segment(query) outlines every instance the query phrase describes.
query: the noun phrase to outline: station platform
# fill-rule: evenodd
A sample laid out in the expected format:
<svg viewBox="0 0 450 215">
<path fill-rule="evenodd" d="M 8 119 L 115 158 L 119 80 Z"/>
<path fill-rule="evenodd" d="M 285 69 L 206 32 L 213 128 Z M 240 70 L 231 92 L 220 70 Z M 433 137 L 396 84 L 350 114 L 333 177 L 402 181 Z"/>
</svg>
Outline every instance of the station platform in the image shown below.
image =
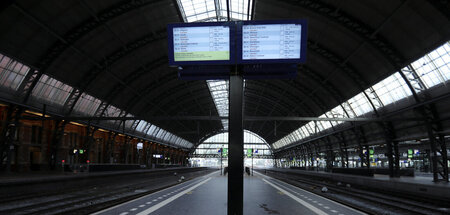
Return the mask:
<svg viewBox="0 0 450 215">
<path fill-rule="evenodd" d="M 167 215 L 174 214 L 194 214 L 198 215 L 207 214 L 227 214 L 227 176 L 221 176 L 219 171 L 217 171 L 182 184 L 177 185 L 143 197 L 94 213 L 96 215 L 102 215 L 113 214 L 126 215 L 163 214 Z M 255 172 L 253 176 L 244 175 L 244 214 L 249 215 L 272 214 L 321 214 L 319 215 L 332 214 L 340 215 L 347 214 L 364 214 L 364 213 L 341 204 L 321 197 L 309 192 L 285 183 L 278 180 Z"/>
<path fill-rule="evenodd" d="M 392 178 L 387 175 L 382 175 L 376 174 L 372 177 L 347 174 L 323 172 L 324 171 L 314 171 L 280 168 L 266 169 L 269 171 L 304 176 L 314 178 L 321 180 L 326 180 L 338 182 L 347 183 L 353 186 L 360 186 L 382 190 L 388 190 L 392 192 L 397 192 L 411 195 L 422 196 L 439 199 L 448 199 L 450 202 L 450 183 L 446 182 L 432 182 L 433 178 L 431 176 L 424 174 L 412 177 L 404 176 L 397 178 Z"/>
</svg>

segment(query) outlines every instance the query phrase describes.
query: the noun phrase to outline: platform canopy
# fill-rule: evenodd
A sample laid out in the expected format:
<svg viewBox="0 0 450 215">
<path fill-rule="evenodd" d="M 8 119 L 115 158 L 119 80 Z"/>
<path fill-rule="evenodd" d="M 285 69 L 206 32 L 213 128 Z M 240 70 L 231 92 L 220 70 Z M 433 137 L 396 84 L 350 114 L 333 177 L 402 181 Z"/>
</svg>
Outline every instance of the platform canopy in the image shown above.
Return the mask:
<svg viewBox="0 0 450 215">
<path fill-rule="evenodd" d="M 144 120 L 156 116 L 221 116 L 227 113 L 218 108 L 209 87 L 216 87 L 218 91 L 227 86 L 223 83 L 217 84 L 201 81 L 183 81 L 178 78 L 176 69 L 168 67 L 166 27 L 168 23 L 181 22 L 226 20 L 229 15 L 232 20 L 307 19 L 309 23 L 307 63 L 300 66 L 297 78 L 293 80 L 246 80 L 245 85 L 244 116 L 321 116 L 357 95 L 450 40 L 450 10 L 447 1 L 422 0 L 344 1 L 318 0 L 260 0 L 256 1 L 230 0 L 227 12 L 226 1 L 188 0 L 145 0 L 127 1 L 71 0 L 13 1 L 7 0 L 0 3 L 0 53 L 29 66 L 31 71 L 36 70 L 55 81 L 47 84 L 57 84 L 62 91 L 58 95 L 34 92 L 25 104 L 42 109 L 42 103 L 46 103 L 49 111 L 63 115 L 81 101 L 99 103 L 93 106 L 86 105 L 85 115 L 107 115 L 136 116 Z M 197 121 L 181 120 L 152 121 L 148 122 L 191 143 L 198 143 L 202 136 L 227 129 L 226 122 L 210 120 Z M 302 127 L 306 122 L 247 121 L 243 128 L 259 135 L 271 144 Z M 14 94 L 2 93 L 2 97 L 18 103 L 25 101 Z M 28 89 L 18 82 L 11 90 L 21 95 Z M 28 81 L 30 76 L 25 70 L 21 77 Z M 139 124 L 130 122 L 126 125 L 130 128 Z M 356 110 L 356 99 L 350 106 Z M 388 88 L 379 87 L 380 94 Z M 229 104 L 224 101 L 219 105 Z"/>
</svg>

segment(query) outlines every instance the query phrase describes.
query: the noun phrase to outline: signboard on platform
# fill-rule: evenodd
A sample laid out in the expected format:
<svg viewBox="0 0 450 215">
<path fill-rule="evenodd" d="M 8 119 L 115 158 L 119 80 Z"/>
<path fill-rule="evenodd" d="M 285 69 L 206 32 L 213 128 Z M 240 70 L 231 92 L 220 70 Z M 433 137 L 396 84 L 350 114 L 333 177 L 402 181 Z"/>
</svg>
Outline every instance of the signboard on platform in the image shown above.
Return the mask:
<svg viewBox="0 0 450 215">
<path fill-rule="evenodd" d="M 222 156 L 226 157 L 228 154 L 228 148 L 223 148 L 222 155 Z"/>
<path fill-rule="evenodd" d="M 243 22 L 238 32 L 240 32 L 242 36 L 238 41 L 238 46 L 240 49 L 238 53 L 238 63 L 248 64 L 263 63 L 302 63 L 306 62 L 307 26 L 306 20 L 274 20 L 270 21 L 251 21 Z"/>
<path fill-rule="evenodd" d="M 153 157 L 156 158 L 163 158 L 163 155 L 159 154 L 153 154 Z"/>
<path fill-rule="evenodd" d="M 202 23 L 181 23 L 168 25 L 168 47 L 169 65 L 178 67 L 180 79 L 188 80 L 228 79 L 229 75 L 237 70 L 247 79 L 276 79 L 295 78 L 297 73 L 297 64 L 306 62 L 307 28 L 307 20 L 273 20 L 271 21 L 247 21 Z"/>
<path fill-rule="evenodd" d="M 253 149 L 247 149 L 247 157 L 252 157 L 253 153 Z"/>
<path fill-rule="evenodd" d="M 234 23 L 230 22 L 219 22 L 215 23 L 191 23 L 169 24 L 168 29 L 169 65 L 191 65 L 214 64 L 227 64 L 234 63 L 234 50 L 232 49 L 234 46 Z"/>
</svg>

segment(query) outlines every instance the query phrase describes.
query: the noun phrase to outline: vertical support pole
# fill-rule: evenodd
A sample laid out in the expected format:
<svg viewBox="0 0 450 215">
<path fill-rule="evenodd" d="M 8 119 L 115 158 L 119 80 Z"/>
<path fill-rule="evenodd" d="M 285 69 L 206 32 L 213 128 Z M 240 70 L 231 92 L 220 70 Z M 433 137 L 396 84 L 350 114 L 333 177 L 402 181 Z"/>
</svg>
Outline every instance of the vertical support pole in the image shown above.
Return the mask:
<svg viewBox="0 0 450 215">
<path fill-rule="evenodd" d="M 222 145 L 220 152 L 220 175 L 223 175 L 223 155 L 224 145 Z"/>
<path fill-rule="evenodd" d="M 253 177 L 253 162 L 254 152 L 253 154 L 254 150 L 253 148 L 252 151 L 252 165 L 251 169 L 252 168 L 251 174 Z"/>
<path fill-rule="evenodd" d="M 229 2 L 230 1 L 226 0 L 226 4 L 227 16 L 227 20 L 228 22 L 231 21 L 230 11 L 230 7 Z M 230 81 L 231 83 L 231 79 L 230 77 Z"/>
<path fill-rule="evenodd" d="M 244 159 L 243 154 L 243 136 L 244 138 L 243 129 L 243 77 L 238 75 L 232 75 L 230 78 L 229 97 L 230 95 L 229 104 L 229 163 L 228 186 L 228 208 L 227 215 L 238 215 L 243 214 L 243 177 L 244 167 L 243 163 Z"/>
<path fill-rule="evenodd" d="M 343 145 L 342 140 L 338 138 L 339 144 L 340 159 L 341 163 L 341 168 L 346 168 L 346 164 L 345 160 L 346 161 L 344 149 L 342 145 Z"/>
<path fill-rule="evenodd" d="M 394 129 L 390 123 L 384 123 L 386 124 L 382 124 L 384 130 L 386 143 L 386 147 L 389 164 L 389 173 L 390 177 L 399 177 L 399 161 L 398 146 L 398 142 L 394 140 L 395 136 L 393 132 L 395 130 Z"/>
<path fill-rule="evenodd" d="M 326 137 L 325 139 L 324 137 L 324 142 L 326 145 L 326 170 L 324 171 L 331 172 L 334 164 L 335 158 L 333 148 L 331 143 L 328 137 Z"/>
<path fill-rule="evenodd" d="M 15 124 L 9 124 L 11 125 L 7 125 L 10 127 L 6 134 L 7 136 L 7 153 L 6 168 L 6 172 L 9 173 L 11 172 L 12 154 L 14 149 L 14 144 L 16 128 L 17 125 Z"/>
<path fill-rule="evenodd" d="M 393 150 L 395 161 L 394 165 L 394 169 L 395 177 L 400 177 L 400 156 L 398 146 L 398 141 L 394 141 L 393 144 Z"/>
<path fill-rule="evenodd" d="M 369 169 L 370 167 L 370 149 L 368 145 L 363 146 L 365 147 L 367 153 L 363 156 L 365 156 L 365 163 L 367 168 Z"/>
<path fill-rule="evenodd" d="M 392 142 L 388 141 L 386 144 L 388 161 L 389 163 L 389 175 L 390 177 L 394 177 L 394 159 L 393 157 Z"/>
</svg>

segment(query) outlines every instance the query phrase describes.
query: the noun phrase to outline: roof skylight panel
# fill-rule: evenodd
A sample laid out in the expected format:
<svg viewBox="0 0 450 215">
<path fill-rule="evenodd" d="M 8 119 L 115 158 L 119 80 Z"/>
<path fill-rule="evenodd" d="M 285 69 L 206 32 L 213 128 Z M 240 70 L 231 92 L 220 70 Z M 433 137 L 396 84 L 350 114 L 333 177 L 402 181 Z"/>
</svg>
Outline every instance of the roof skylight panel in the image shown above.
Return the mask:
<svg viewBox="0 0 450 215">
<path fill-rule="evenodd" d="M 143 132 L 145 127 L 146 127 L 147 123 L 146 121 L 142 120 L 138 123 L 138 124 L 136 128 L 137 131 L 139 132 Z"/>
<path fill-rule="evenodd" d="M 227 21 L 227 0 L 177 0 L 178 5 L 183 14 L 183 19 L 187 22 L 194 22 L 206 20 L 211 21 Z M 251 6 L 253 2 L 248 0 L 228 0 L 231 19 L 236 20 L 248 20 L 248 6 Z"/>
<path fill-rule="evenodd" d="M 228 83 L 229 82 L 221 80 L 223 81 L 207 81 L 207 84 L 214 102 L 219 115 L 220 116 L 228 116 L 229 111 L 228 110 L 229 103 L 228 98 Z M 228 129 L 228 120 L 221 120 L 223 126 L 225 130 Z"/>
<path fill-rule="evenodd" d="M 450 46 L 448 42 L 445 44 L 414 62 L 411 65 L 424 83 L 429 88 L 434 86 L 445 82 L 450 79 Z"/>
<path fill-rule="evenodd" d="M 360 93 L 348 100 L 348 102 L 350 105 L 353 111 L 355 112 L 356 116 L 360 116 L 366 113 L 373 111 L 372 107 L 366 96 L 362 93 Z"/>
<path fill-rule="evenodd" d="M 33 97 L 36 98 L 43 100 L 49 103 L 57 104 L 62 106 L 70 94 L 73 89 L 72 87 L 61 82 L 44 74 L 41 77 L 36 85 L 33 89 L 32 94 Z"/>
<path fill-rule="evenodd" d="M 85 93 L 83 93 L 79 99 L 74 107 L 74 110 L 77 112 L 85 114 L 89 116 L 92 116 L 95 112 L 101 103 L 101 101 L 100 100 Z"/>
<path fill-rule="evenodd" d="M 155 131 L 158 127 L 154 125 L 150 125 L 152 126 L 148 129 L 147 134 L 147 135 L 151 136 Z"/>
<path fill-rule="evenodd" d="M 0 55 L 0 86 L 14 90 L 17 90 L 26 75 L 30 69 L 29 67 L 18 62 L 8 57 L 1 54 Z"/>
<path fill-rule="evenodd" d="M 384 105 L 387 105 L 397 101 L 408 96 L 412 95 L 411 91 L 410 91 L 405 82 L 398 73 L 394 73 L 394 74 L 381 81 L 373 86 L 374 89 L 377 94 Z"/>
</svg>

